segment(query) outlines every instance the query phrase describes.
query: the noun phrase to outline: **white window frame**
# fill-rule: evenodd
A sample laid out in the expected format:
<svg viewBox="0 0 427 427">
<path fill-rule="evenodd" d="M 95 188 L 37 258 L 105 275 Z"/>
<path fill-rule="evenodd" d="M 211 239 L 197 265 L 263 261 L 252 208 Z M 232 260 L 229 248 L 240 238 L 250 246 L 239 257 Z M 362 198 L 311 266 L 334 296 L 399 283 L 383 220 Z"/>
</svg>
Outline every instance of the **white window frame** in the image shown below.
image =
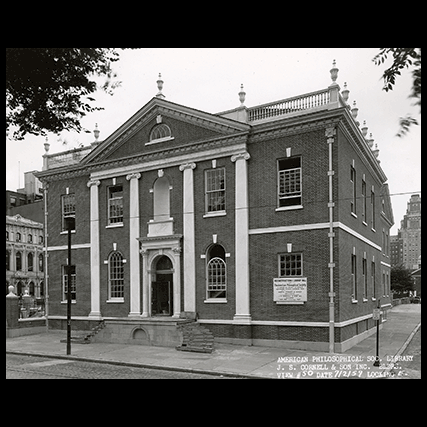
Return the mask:
<svg viewBox="0 0 427 427">
<path fill-rule="evenodd" d="M 66 218 L 75 218 L 76 216 L 76 200 L 75 193 L 71 193 L 71 194 L 62 195 L 61 198 L 62 221 L 62 232 L 67 232 L 67 229 Z M 67 200 L 72 200 L 73 197 L 74 199 L 74 205 L 72 205 L 70 202 L 66 203 Z M 69 206 L 74 206 L 74 209 L 74 210 L 68 208 Z"/>
<path fill-rule="evenodd" d="M 295 252 L 293 253 L 280 253 L 278 256 L 278 277 L 303 277 L 303 253 L 299 252 Z M 282 264 L 286 264 L 287 262 L 292 263 L 299 263 L 301 267 L 294 266 L 290 266 L 289 269 L 289 274 L 286 274 L 287 267 L 282 268 Z M 296 273 L 299 269 L 301 273 Z M 283 274 L 283 270 L 285 271 L 285 274 Z M 283 262 L 282 260 L 283 257 Z M 288 257 L 288 262 L 287 260 Z"/>
<path fill-rule="evenodd" d="M 120 184 L 108 187 L 108 226 L 116 226 L 123 225 L 124 219 L 123 187 L 124 186 Z M 112 190 L 121 187 L 121 191 L 122 195 L 118 197 L 111 197 L 112 194 L 114 194 Z M 121 208 L 121 215 L 112 215 L 113 207 L 116 211 Z"/>
<path fill-rule="evenodd" d="M 226 170 L 224 166 L 219 168 L 211 169 L 205 171 L 205 209 L 206 215 L 224 214 L 226 211 Z M 222 173 L 223 183 L 224 188 L 220 188 L 208 189 L 210 188 L 209 184 L 210 180 L 219 178 L 218 179 L 221 183 L 221 177 L 218 173 Z M 223 209 L 211 209 L 209 208 L 215 205 L 210 204 L 210 196 L 215 195 L 219 201 L 222 196 L 223 202 L 221 203 L 217 203 L 217 205 L 223 205 Z M 213 178 L 209 176 L 212 174 L 218 174 L 218 177 Z"/>
<path fill-rule="evenodd" d="M 125 274 L 124 267 L 125 261 L 123 255 L 118 251 L 114 251 L 109 255 L 108 260 L 108 302 L 124 302 L 124 284 Z M 117 270 L 114 275 L 118 277 L 113 277 L 114 269 L 119 269 L 119 262 L 121 262 L 121 277 L 118 276 Z M 113 288 L 118 287 L 116 286 L 121 286 L 121 292 L 117 293 L 117 289 L 114 289 L 114 297 L 113 294 Z M 119 255 L 120 260 L 112 259 L 115 258 Z M 116 263 L 113 266 L 113 261 Z M 116 283 L 121 282 L 121 285 Z"/>
<path fill-rule="evenodd" d="M 302 156 L 294 156 L 292 157 L 279 159 L 277 162 L 277 210 L 286 210 L 302 208 L 302 193 L 303 189 L 302 174 Z M 299 158 L 299 167 L 284 169 L 280 169 L 280 161 L 295 160 Z M 300 203 L 297 203 L 281 206 L 281 201 L 287 200 L 290 201 L 294 199 Z M 286 191 L 286 180 L 289 188 Z"/>
<path fill-rule="evenodd" d="M 67 302 L 67 296 L 66 287 L 68 283 L 67 265 L 63 265 L 62 267 L 61 265 L 62 273 L 62 302 Z M 74 267 L 75 274 L 71 273 L 71 285 L 72 303 L 75 303 L 77 299 L 76 275 L 76 267 L 77 266 L 73 265 L 70 267 Z M 73 296 L 73 292 L 74 294 L 74 299 Z M 73 291 L 74 288 L 74 293 Z"/>
</svg>

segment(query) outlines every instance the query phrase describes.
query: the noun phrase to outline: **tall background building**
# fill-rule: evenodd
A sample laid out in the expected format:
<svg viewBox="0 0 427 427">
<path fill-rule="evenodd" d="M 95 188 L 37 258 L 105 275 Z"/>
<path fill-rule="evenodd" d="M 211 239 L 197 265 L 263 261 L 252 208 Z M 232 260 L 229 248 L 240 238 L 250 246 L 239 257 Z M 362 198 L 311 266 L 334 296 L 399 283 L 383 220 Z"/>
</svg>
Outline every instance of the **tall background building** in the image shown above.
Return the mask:
<svg viewBox="0 0 427 427">
<path fill-rule="evenodd" d="M 419 267 L 421 256 L 421 196 L 418 194 L 413 194 L 408 202 L 406 213 L 401 221 L 401 225 L 397 235 L 391 237 L 391 262 L 392 266 L 402 265 L 406 268 L 412 270 L 418 269 Z"/>
</svg>

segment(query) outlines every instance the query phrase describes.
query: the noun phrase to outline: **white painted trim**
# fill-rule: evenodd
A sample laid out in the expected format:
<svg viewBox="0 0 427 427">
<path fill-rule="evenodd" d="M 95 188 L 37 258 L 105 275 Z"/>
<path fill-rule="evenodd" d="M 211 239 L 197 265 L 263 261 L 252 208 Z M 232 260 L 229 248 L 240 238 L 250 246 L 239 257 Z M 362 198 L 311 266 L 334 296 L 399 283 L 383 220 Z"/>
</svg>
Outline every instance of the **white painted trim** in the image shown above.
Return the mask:
<svg viewBox="0 0 427 427">
<path fill-rule="evenodd" d="M 64 245 L 62 246 L 52 246 L 47 248 L 47 252 L 56 251 L 68 250 L 68 245 Z M 91 248 L 91 244 L 90 243 L 87 243 L 83 244 L 75 244 L 71 246 L 71 249 L 89 249 Z"/>
<path fill-rule="evenodd" d="M 273 321 L 253 320 L 249 323 L 252 325 L 267 326 L 280 326 L 303 327 L 329 327 L 329 322 L 315 322 L 293 321 Z M 373 317 L 372 313 L 366 315 L 344 321 L 340 322 L 335 322 L 335 327 L 344 327 Z M 218 319 L 198 319 L 198 323 L 213 324 L 235 324 L 236 322 L 232 320 Z"/>
<path fill-rule="evenodd" d="M 302 224 L 296 225 L 265 228 L 251 229 L 249 231 L 249 235 L 265 234 L 274 233 L 290 232 L 295 231 L 304 231 L 320 229 L 329 229 L 330 223 L 324 223 Z M 341 222 L 334 222 L 332 227 L 341 229 L 368 244 L 374 248 L 380 251 L 383 249 L 378 245 L 360 234 Z"/>
<path fill-rule="evenodd" d="M 166 136 L 168 137 L 159 138 L 146 143 L 145 142 L 145 146 L 147 146 L 163 142 L 170 141 L 174 140 L 175 138 L 170 136 Z"/>
<path fill-rule="evenodd" d="M 164 169 L 171 167 L 179 166 L 190 161 L 193 162 L 198 162 L 208 160 L 215 158 L 230 156 L 246 150 L 246 143 L 239 143 L 228 146 L 212 149 L 197 153 L 185 154 L 169 158 L 163 158 L 156 160 L 145 162 L 139 164 L 129 165 L 111 169 L 93 172 L 91 174 L 91 178 L 96 180 L 111 178 L 117 176 L 121 176 L 137 172 L 143 172 L 153 170 Z"/>
<path fill-rule="evenodd" d="M 303 224 L 288 226 L 271 227 L 267 228 L 250 229 L 249 232 L 250 235 L 260 234 L 277 233 L 297 231 L 301 231 L 319 229 L 324 229 L 329 228 L 329 223 L 315 223 L 311 224 Z"/>
<path fill-rule="evenodd" d="M 383 261 L 381 261 L 380 264 L 387 267 L 391 268 L 391 265 Z"/>
</svg>

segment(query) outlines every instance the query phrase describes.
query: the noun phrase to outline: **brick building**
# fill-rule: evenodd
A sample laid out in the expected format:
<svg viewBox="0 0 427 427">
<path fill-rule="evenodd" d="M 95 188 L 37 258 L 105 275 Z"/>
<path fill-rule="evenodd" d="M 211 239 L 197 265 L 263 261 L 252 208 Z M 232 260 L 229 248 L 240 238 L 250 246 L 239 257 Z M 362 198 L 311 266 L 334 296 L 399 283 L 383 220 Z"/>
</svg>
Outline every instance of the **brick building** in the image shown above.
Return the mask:
<svg viewBox="0 0 427 427">
<path fill-rule="evenodd" d="M 73 316 L 84 323 L 99 319 L 108 322 L 104 338 L 133 340 L 144 335 L 144 342 L 169 344 L 174 342 L 173 328 L 185 319 L 194 319 L 211 330 L 218 341 L 334 351 L 344 351 L 375 330 L 371 312 L 380 298 L 385 313 L 390 304 L 389 278 L 390 262 L 385 239 L 393 222 L 386 177 L 377 160 L 378 150 L 372 150 L 373 140 L 368 138 L 366 126 L 360 129 L 355 105 L 350 111 L 347 88 L 341 92 L 336 80 L 338 69 L 334 65 L 331 71 L 332 84 L 326 89 L 250 108 L 246 107 L 243 86 L 239 96 L 241 105 L 233 110 L 212 114 L 164 100 L 162 81 L 158 81 L 159 93 L 118 129 L 80 160 L 69 165 L 52 168 L 45 162 L 45 170 L 37 175 L 48 185 L 48 231 L 50 324 L 60 324 L 65 319 L 67 242 L 65 218 L 76 217 L 72 237 L 72 280 Z"/>
</svg>

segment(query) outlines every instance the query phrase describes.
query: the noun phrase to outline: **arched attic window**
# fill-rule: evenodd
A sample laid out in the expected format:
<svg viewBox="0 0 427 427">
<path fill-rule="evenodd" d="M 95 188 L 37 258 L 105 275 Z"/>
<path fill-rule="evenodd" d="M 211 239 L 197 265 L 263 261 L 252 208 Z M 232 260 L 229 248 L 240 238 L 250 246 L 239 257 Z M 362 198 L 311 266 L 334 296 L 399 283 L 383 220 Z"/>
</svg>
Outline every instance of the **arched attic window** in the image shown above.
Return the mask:
<svg viewBox="0 0 427 427">
<path fill-rule="evenodd" d="M 172 135 L 171 130 L 166 124 L 162 123 L 160 123 L 153 128 L 150 134 L 150 140 L 148 144 L 153 143 L 155 143 L 169 140 L 173 139 Z"/>
</svg>

